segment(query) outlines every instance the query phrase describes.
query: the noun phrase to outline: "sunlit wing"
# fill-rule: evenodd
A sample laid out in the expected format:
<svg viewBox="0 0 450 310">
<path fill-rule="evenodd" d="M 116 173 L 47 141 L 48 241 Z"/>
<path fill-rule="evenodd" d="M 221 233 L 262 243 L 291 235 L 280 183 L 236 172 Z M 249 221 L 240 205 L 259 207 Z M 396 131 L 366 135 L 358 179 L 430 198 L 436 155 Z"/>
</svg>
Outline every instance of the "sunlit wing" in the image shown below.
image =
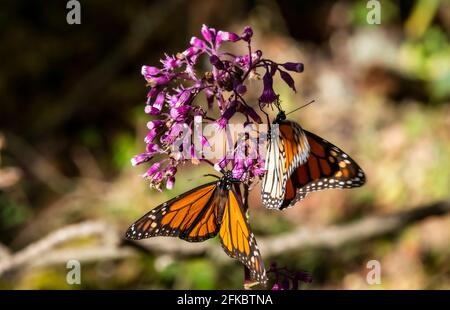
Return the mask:
<svg viewBox="0 0 450 310">
<path fill-rule="evenodd" d="M 303 130 L 296 122 L 284 121 L 279 124 L 278 130 L 271 130 L 271 134 L 266 155 L 265 167 L 266 171 L 262 184 L 262 201 L 265 206 L 270 209 L 279 209 L 282 205 L 284 200 L 286 184 L 289 177 L 295 170 L 298 166 L 306 162 L 309 154 L 309 147 L 307 139 Z"/>
<path fill-rule="evenodd" d="M 170 236 L 177 237 L 192 242 L 199 242 L 210 238 L 216 235 L 219 229 L 217 223 L 217 206 L 219 198 L 217 188 L 217 182 L 212 182 L 203 185 L 174 198 L 156 207 L 142 217 L 130 226 L 126 234 L 126 238 L 131 239 L 139 239 L 157 236 Z"/>
<path fill-rule="evenodd" d="M 299 166 L 290 177 L 287 182 L 284 200 L 280 209 L 284 209 L 292 206 L 297 202 L 305 198 L 308 193 L 325 189 L 340 188 L 350 188 L 362 186 L 365 182 L 365 174 L 359 166 L 350 156 L 334 145 L 314 134 L 305 130 L 310 148 L 310 153 L 307 162 Z"/>
<path fill-rule="evenodd" d="M 223 212 L 219 235 L 222 246 L 226 253 L 231 257 L 239 260 L 249 269 L 251 278 L 261 283 L 266 283 L 267 279 L 265 268 L 254 236 L 250 229 L 243 211 L 243 207 L 240 203 L 240 200 L 236 198 L 236 194 L 233 188 L 228 193 L 228 199 Z"/>
</svg>

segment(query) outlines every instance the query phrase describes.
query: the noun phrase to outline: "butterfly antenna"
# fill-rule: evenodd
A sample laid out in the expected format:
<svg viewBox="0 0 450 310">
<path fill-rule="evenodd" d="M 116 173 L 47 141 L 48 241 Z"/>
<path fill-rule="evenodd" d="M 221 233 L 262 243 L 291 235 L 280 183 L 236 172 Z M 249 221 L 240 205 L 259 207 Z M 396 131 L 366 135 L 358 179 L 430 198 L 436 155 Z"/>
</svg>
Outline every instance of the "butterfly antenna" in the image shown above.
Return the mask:
<svg viewBox="0 0 450 310">
<path fill-rule="evenodd" d="M 220 177 L 214 174 L 205 174 L 202 176 L 207 177 L 213 177 L 219 179 L 220 179 Z"/>
<path fill-rule="evenodd" d="M 261 111 L 261 112 L 265 114 L 267 121 L 268 124 L 270 124 L 270 119 L 268 113 L 264 111 L 260 104 L 258 104 L 259 108 Z"/>
<path fill-rule="evenodd" d="M 302 105 L 302 106 L 291 111 L 285 114 L 288 115 L 297 111 L 315 102 L 315 100 L 312 100 L 306 104 Z"/>
</svg>

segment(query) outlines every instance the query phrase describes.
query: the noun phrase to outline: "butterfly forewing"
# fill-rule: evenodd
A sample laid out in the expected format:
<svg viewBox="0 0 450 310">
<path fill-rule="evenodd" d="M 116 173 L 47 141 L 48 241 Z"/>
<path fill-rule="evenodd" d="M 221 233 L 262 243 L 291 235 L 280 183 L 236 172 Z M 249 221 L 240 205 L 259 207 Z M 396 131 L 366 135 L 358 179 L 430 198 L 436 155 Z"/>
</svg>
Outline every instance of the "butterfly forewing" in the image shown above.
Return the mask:
<svg viewBox="0 0 450 310">
<path fill-rule="evenodd" d="M 156 207 L 132 224 L 126 233 L 126 237 L 130 239 L 139 239 L 157 236 L 172 236 L 181 238 L 191 242 L 199 242 L 210 238 L 216 235 L 218 231 L 216 208 L 218 200 L 217 182 L 211 182 L 196 188 L 172 199 Z"/>
</svg>

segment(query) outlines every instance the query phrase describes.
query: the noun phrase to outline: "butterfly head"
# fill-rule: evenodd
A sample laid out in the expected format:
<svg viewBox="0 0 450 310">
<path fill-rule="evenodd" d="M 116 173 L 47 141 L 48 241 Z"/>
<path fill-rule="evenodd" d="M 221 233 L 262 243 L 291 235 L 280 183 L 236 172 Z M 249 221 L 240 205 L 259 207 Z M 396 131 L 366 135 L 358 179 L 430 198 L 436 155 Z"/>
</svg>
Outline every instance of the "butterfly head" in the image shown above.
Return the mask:
<svg viewBox="0 0 450 310">
<path fill-rule="evenodd" d="M 228 190 L 231 189 L 232 184 L 234 183 L 238 183 L 241 181 L 233 177 L 231 171 L 225 171 L 224 170 L 223 175 L 220 179 L 219 178 L 218 185 Z"/>
<path fill-rule="evenodd" d="M 273 123 L 277 123 L 278 124 L 285 120 L 286 120 L 286 115 L 284 111 L 283 110 L 279 110 L 279 112 L 276 117 L 276 118 Z"/>
</svg>

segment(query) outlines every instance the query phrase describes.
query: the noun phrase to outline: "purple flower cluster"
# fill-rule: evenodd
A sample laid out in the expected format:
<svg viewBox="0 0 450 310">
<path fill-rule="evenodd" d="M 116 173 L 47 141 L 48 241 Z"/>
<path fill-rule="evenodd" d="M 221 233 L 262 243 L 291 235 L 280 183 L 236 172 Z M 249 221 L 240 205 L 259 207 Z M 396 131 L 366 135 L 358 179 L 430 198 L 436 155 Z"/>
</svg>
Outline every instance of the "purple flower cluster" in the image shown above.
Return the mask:
<svg viewBox="0 0 450 310">
<path fill-rule="evenodd" d="M 268 274 L 270 273 L 274 274 L 275 280 L 272 290 L 296 290 L 300 289 L 300 285 L 303 281 L 303 283 L 312 283 L 312 277 L 310 273 L 302 271 L 298 271 L 294 272 L 288 270 L 284 267 L 278 267 L 276 263 L 272 261 L 270 268 L 267 272 Z"/>
<path fill-rule="evenodd" d="M 201 37 L 191 37 L 189 48 L 175 55 L 166 55 L 161 61 L 161 66 L 143 66 L 141 72 L 145 79 L 149 88 L 144 112 L 153 118 L 147 123 L 148 133 L 145 137 L 146 148 L 144 152 L 132 158 L 132 164 L 137 165 L 147 162 L 152 162 L 149 168 L 142 176 L 149 180 L 152 187 L 159 189 L 164 185 L 169 189 L 173 187 L 178 165 L 190 160 L 195 163 L 206 162 L 213 165 L 218 169 L 231 169 L 234 177 L 248 183 L 264 174 L 264 161 L 259 154 L 249 157 L 249 146 L 244 138 L 236 143 L 234 152 L 212 162 L 196 149 L 189 138 L 193 135 L 195 120 L 201 120 L 214 124 L 219 131 L 225 129 L 235 115 L 240 114 L 245 118 L 245 125 L 263 123 L 261 116 L 255 111 L 255 105 L 264 113 L 263 109 L 270 104 L 279 104 L 279 96 L 275 91 L 273 85 L 274 76 L 279 72 L 281 79 L 295 91 L 294 80 L 288 72 L 303 72 L 303 64 L 289 62 L 281 64 L 263 58 L 260 50 L 252 51 L 251 43 L 253 32 L 252 27 L 246 26 L 240 35 L 232 32 L 220 31 L 203 25 L 201 29 Z M 256 79 L 262 74 L 263 90 L 258 103 L 251 105 L 246 102 L 245 97 L 248 89 L 246 83 L 251 78 Z M 239 56 L 221 49 L 226 42 L 236 44 L 246 44 L 248 52 Z M 203 148 L 209 145 L 208 139 L 202 135 L 200 139 Z M 218 117 L 211 117 L 213 110 L 220 112 Z M 207 69 L 199 70 L 207 64 Z M 203 99 L 198 95 L 203 94 Z"/>
</svg>

